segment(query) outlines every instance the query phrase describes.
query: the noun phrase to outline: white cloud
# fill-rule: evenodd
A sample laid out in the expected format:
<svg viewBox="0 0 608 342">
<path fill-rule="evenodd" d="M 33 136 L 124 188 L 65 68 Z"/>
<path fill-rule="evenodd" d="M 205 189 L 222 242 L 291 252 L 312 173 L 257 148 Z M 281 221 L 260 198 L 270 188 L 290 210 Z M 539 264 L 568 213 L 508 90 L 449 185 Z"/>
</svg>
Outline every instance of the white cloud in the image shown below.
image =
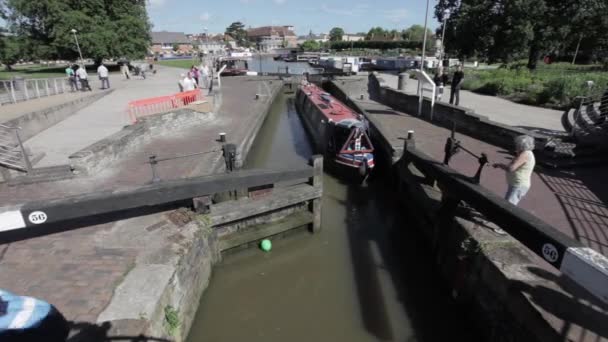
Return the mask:
<svg viewBox="0 0 608 342">
<path fill-rule="evenodd" d="M 275 4 L 280 5 L 284 4 L 286 1 L 287 0 L 273 0 Z"/>
<path fill-rule="evenodd" d="M 149 3 L 150 8 L 157 8 L 161 7 L 165 4 L 166 0 L 148 0 L 148 5 Z"/>
<path fill-rule="evenodd" d="M 211 18 L 211 14 L 209 12 L 205 12 L 200 15 L 200 19 L 201 21 L 205 21 L 205 22 L 210 20 Z"/>
<path fill-rule="evenodd" d="M 402 9 L 397 9 L 390 11 L 384 11 L 385 17 L 389 20 L 395 23 L 401 22 L 405 20 L 408 16 L 408 10 L 401 8 Z"/>
</svg>

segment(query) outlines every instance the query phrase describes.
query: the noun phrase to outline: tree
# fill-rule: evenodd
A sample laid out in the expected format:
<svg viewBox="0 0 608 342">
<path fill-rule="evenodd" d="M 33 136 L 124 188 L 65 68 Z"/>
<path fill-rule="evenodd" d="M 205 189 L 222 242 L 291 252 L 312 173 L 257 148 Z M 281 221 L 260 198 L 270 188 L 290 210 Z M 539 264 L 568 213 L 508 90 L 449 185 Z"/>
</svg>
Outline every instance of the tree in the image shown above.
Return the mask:
<svg viewBox="0 0 608 342">
<path fill-rule="evenodd" d="M 313 40 L 306 40 L 305 42 L 301 44 L 301 48 L 305 51 L 316 51 L 320 49 L 321 48 L 321 44 L 317 41 Z"/>
<path fill-rule="evenodd" d="M 32 1 L 27 0 L 4 0 L 4 13 L 10 32 L 23 40 L 23 53 L 33 59 L 75 59 L 79 56 L 71 30 L 76 28 L 81 49 L 84 56 L 99 60 L 103 58 L 120 57 L 139 58 L 145 56 L 150 44 L 150 27 L 144 1 L 135 0 L 131 1 L 111 0 L 87 0 L 83 1 L 61 0 Z"/>
<path fill-rule="evenodd" d="M 0 62 L 5 65 L 6 70 L 8 71 L 12 70 L 12 66 L 19 61 L 21 54 L 21 46 L 22 42 L 19 41 L 19 38 L 11 36 L 0 36 Z"/>
<path fill-rule="evenodd" d="M 335 27 L 331 29 L 329 33 L 330 41 L 341 41 L 344 34 L 344 30 L 343 29 L 338 27 Z"/>
<path fill-rule="evenodd" d="M 180 47 L 179 44 L 175 43 L 174 45 L 173 43 L 172 50 L 175 52 L 179 51 Z"/>
<path fill-rule="evenodd" d="M 374 37 L 379 36 L 385 36 L 387 31 L 380 27 L 374 27 L 370 29 L 366 35 L 366 40 L 370 40 Z"/>
<path fill-rule="evenodd" d="M 231 37 L 236 41 L 239 46 L 249 46 L 249 43 L 247 39 L 247 32 L 244 28 L 245 26 L 243 23 L 239 22 L 233 22 L 230 26 L 226 28 L 225 34 L 230 36 Z"/>
</svg>

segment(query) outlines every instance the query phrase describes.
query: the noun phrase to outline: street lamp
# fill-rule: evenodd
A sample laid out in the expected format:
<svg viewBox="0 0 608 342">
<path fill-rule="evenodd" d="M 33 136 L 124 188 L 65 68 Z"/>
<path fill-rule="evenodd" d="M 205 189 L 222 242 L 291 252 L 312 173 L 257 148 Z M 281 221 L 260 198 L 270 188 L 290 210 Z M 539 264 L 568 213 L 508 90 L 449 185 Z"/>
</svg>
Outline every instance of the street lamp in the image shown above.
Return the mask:
<svg viewBox="0 0 608 342">
<path fill-rule="evenodd" d="M 76 32 L 77 34 L 77 30 L 76 29 L 72 29 L 71 32 L 73 33 L 74 37 L 76 43 L 80 58 L 82 66 L 83 64 L 84 66 L 84 62 L 82 54 L 77 37 Z"/>
<path fill-rule="evenodd" d="M 425 54 L 426 52 L 427 30 L 428 13 L 429 7 L 429 0 L 427 0 L 426 3 L 426 12 L 425 16 L 424 33 L 423 39 L 422 56 L 420 70 L 424 72 Z"/>
<path fill-rule="evenodd" d="M 446 8 L 443 12 L 443 25 L 441 42 L 441 46 L 440 63 L 443 63 L 443 59 L 445 56 L 445 49 L 444 42 L 445 34 L 447 23 L 447 19 L 449 18 L 450 14 L 450 10 Z"/>
</svg>

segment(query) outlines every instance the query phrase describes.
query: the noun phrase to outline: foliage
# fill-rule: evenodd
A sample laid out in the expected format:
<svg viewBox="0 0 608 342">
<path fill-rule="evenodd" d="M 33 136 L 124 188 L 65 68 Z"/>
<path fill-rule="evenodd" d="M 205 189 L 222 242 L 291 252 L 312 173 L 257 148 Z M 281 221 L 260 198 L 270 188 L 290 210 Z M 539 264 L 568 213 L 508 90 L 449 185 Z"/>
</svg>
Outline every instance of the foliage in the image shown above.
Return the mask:
<svg viewBox="0 0 608 342">
<path fill-rule="evenodd" d="M 77 30 L 78 38 L 83 55 L 98 60 L 104 58 L 119 57 L 140 58 L 145 55 L 150 43 L 150 27 L 144 1 L 96 0 L 75 1 L 71 0 L 51 0 L 41 1 L 19 0 L 5 0 L 5 16 L 10 31 L 20 38 L 19 43 L 22 54 L 30 59 L 75 59 L 79 56 L 71 29 Z"/>
<path fill-rule="evenodd" d="M 234 21 L 231 25 L 226 28 L 225 34 L 230 36 L 231 37 L 237 42 L 238 46 L 248 46 L 249 44 L 248 40 L 247 39 L 247 33 L 245 29 L 244 30 L 245 25 L 239 21 L 235 22 Z"/>
<path fill-rule="evenodd" d="M 315 51 L 320 50 L 321 46 L 321 45 L 318 41 L 312 40 L 308 40 L 301 44 L 301 48 L 305 51 Z"/>
<path fill-rule="evenodd" d="M 463 88 L 469 90 L 483 94 L 506 97 L 517 102 L 560 109 L 568 108 L 575 103 L 575 97 L 587 95 L 586 81 L 591 80 L 595 82 L 595 88 L 602 90 L 608 88 L 608 72 L 601 72 L 597 70 L 598 66 L 588 67 L 573 67 L 569 64 L 539 65 L 536 71 L 531 71 L 526 68 L 527 62 L 513 64 L 494 70 L 471 71 L 467 70 Z"/>
<path fill-rule="evenodd" d="M 168 333 L 173 336 L 176 334 L 180 324 L 178 313 L 172 306 L 168 305 L 169 306 L 166 306 L 164 310 L 165 316 L 165 323 Z"/>
<path fill-rule="evenodd" d="M 341 41 L 344 34 L 344 30 L 343 29 L 338 27 L 335 27 L 331 29 L 329 33 L 330 41 L 334 42 L 337 41 Z"/>
<path fill-rule="evenodd" d="M 0 36 L 0 62 L 5 65 L 6 70 L 8 71 L 12 70 L 12 65 L 18 62 L 21 57 L 21 45 L 18 37 L 8 36 Z"/>
<path fill-rule="evenodd" d="M 346 49 L 350 49 L 351 47 L 355 49 L 377 49 L 381 50 L 398 49 L 421 49 L 422 45 L 422 42 L 414 41 L 367 41 L 359 41 L 351 42 L 345 41 L 331 42 L 331 49 L 337 49 L 335 50 Z"/>
<path fill-rule="evenodd" d="M 608 4 L 602 0 L 526 0 L 506 1 L 484 0 L 439 0 L 435 8 L 435 15 L 439 21 L 443 22 L 443 11 L 449 8 L 451 15 L 447 21 L 445 42 L 447 50 L 461 57 L 477 57 L 491 63 L 499 61 L 506 63 L 522 58 L 527 58 L 527 67 L 532 70 L 536 68 L 538 60 L 543 56 L 552 56 L 558 59 L 567 56 L 572 56 L 580 39 L 584 51 L 598 59 L 602 58 L 603 51 L 608 51 L 608 40 L 604 41 L 608 27 L 608 20 L 604 14 L 608 8 Z M 599 47 L 598 53 L 591 52 L 594 46 Z"/>
<path fill-rule="evenodd" d="M 172 49 L 174 52 L 180 51 L 179 50 L 179 44 L 173 44 Z"/>
</svg>

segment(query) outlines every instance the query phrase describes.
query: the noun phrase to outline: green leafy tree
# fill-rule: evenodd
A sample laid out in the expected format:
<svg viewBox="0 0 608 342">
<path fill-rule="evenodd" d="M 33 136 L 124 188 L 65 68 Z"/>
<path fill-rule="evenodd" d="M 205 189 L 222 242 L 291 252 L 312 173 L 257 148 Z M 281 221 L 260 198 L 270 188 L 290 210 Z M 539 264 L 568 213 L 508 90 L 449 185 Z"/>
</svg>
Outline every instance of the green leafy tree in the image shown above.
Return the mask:
<svg viewBox="0 0 608 342">
<path fill-rule="evenodd" d="M 61 0 L 32 1 L 27 0 L 4 0 L 6 21 L 11 32 L 23 39 L 24 54 L 31 58 L 50 59 L 58 58 L 67 59 L 75 59 L 79 56 L 71 29 L 77 30 L 78 38 L 83 55 L 97 60 L 110 57 L 123 57 L 136 58 L 143 57 L 149 48 L 150 38 L 150 24 L 148 19 L 144 1 L 96 0 L 85 0 L 81 1 Z"/>
<path fill-rule="evenodd" d="M 331 29 L 329 33 L 330 41 L 341 41 L 344 34 L 344 30 L 343 29 L 338 27 L 335 27 Z"/>
<path fill-rule="evenodd" d="M 305 51 L 315 51 L 320 50 L 321 46 L 321 45 L 318 41 L 312 40 L 306 40 L 305 42 L 301 44 L 301 48 Z"/>
<path fill-rule="evenodd" d="M 374 37 L 379 36 L 385 36 L 387 31 L 380 27 L 374 27 L 370 29 L 366 35 L 366 40 L 370 40 Z"/>
<path fill-rule="evenodd" d="M 179 44 L 175 43 L 177 44 L 173 44 L 172 49 L 174 52 L 180 51 L 178 50 L 180 49 Z"/>
<path fill-rule="evenodd" d="M 236 41 L 239 46 L 249 46 L 249 43 L 247 39 L 247 33 L 245 29 L 244 30 L 245 25 L 243 23 L 239 22 L 233 22 L 231 25 L 226 28 L 225 34 L 230 36 L 231 37 Z"/>
<path fill-rule="evenodd" d="M 0 36 L 0 61 L 5 67 L 8 71 L 12 70 L 12 66 L 19 61 L 21 57 L 22 43 L 18 37 L 8 36 Z"/>
</svg>

